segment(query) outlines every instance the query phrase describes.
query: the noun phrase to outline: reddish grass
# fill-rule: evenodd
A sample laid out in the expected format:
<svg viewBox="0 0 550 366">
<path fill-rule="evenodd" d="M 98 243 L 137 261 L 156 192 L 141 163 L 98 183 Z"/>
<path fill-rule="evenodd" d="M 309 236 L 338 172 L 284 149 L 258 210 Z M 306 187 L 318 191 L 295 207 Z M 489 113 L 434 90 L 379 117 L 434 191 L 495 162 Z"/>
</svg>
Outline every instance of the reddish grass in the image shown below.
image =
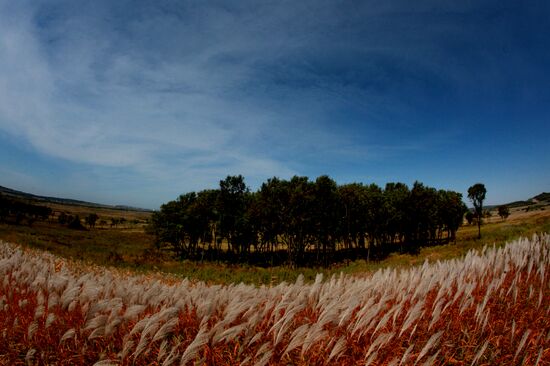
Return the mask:
<svg viewBox="0 0 550 366">
<path fill-rule="evenodd" d="M 483 253 L 471 252 L 464 259 L 425 265 L 401 271 L 384 269 L 364 278 L 342 275 L 322 282 L 321 275 L 314 284 L 306 285 L 300 279 L 294 284 L 258 288 L 246 285 L 210 286 L 185 280 L 176 284 L 99 268 L 78 268 L 46 253 L 24 250 L 14 245 L 0 242 L 0 365 L 108 365 L 176 365 L 185 364 L 232 365 L 317 365 L 328 364 L 353 365 L 550 365 L 550 287 L 548 283 L 550 268 L 550 235 L 514 241 L 501 249 L 484 249 Z"/>
</svg>

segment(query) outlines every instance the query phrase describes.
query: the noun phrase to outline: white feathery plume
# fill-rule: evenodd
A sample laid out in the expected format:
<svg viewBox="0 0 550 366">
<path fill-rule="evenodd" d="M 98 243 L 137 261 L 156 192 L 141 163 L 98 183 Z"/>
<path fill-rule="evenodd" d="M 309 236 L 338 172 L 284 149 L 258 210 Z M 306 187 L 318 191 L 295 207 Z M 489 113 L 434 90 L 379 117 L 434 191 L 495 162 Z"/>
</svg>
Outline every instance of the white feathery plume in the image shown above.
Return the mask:
<svg viewBox="0 0 550 366">
<path fill-rule="evenodd" d="M 409 346 L 404 353 L 400 361 L 399 365 L 401 365 L 407 362 L 412 350 L 414 347 L 414 343 L 413 343 L 409 345 Z"/>
<path fill-rule="evenodd" d="M 45 307 L 43 305 L 39 305 L 36 309 L 35 311 L 34 318 L 36 320 L 42 317 L 45 313 Z"/>
<path fill-rule="evenodd" d="M 539 363 L 542 357 L 544 348 L 542 346 L 539 351 L 537 359 L 534 366 L 538 366 Z"/>
<path fill-rule="evenodd" d="M 75 338 L 74 337 L 76 333 L 76 332 L 74 328 L 70 328 L 72 329 L 67 330 L 63 335 L 60 340 L 60 344 L 61 343 L 71 338 Z"/>
<path fill-rule="evenodd" d="M 516 326 L 515 319 L 512 320 L 511 338 L 511 342 L 513 343 L 515 335 L 515 330 Z"/>
<path fill-rule="evenodd" d="M 47 317 L 45 323 L 45 328 L 47 329 L 55 321 L 56 317 L 54 313 L 49 313 Z"/>
<path fill-rule="evenodd" d="M 378 356 L 378 352 L 376 351 L 374 352 L 366 359 L 365 366 L 370 366 L 375 358 Z"/>
<path fill-rule="evenodd" d="M 385 326 L 387 326 L 386 325 L 392 314 L 392 310 L 394 309 L 390 309 L 390 310 L 386 312 L 386 313 L 381 319 L 378 323 L 372 334 L 374 335 L 377 331 Z"/>
<path fill-rule="evenodd" d="M 421 313 L 423 305 L 423 303 L 419 301 L 413 307 L 409 312 L 401 328 L 399 335 L 400 338 L 402 334 L 417 320 Z"/>
<path fill-rule="evenodd" d="M 326 361 L 328 364 L 334 358 L 335 358 L 335 362 L 337 361 L 340 354 L 345 349 L 347 342 L 345 338 L 346 337 L 340 337 L 336 343 L 333 347 L 331 352 L 327 360 Z"/>
<path fill-rule="evenodd" d="M 235 337 L 246 329 L 247 325 L 246 323 L 242 323 L 227 329 L 220 334 L 215 341 L 213 339 L 213 344 L 221 342 L 226 342 L 231 339 Z"/>
<path fill-rule="evenodd" d="M 136 304 L 128 307 L 125 312 L 123 316 L 124 319 L 127 320 L 132 319 L 136 317 L 146 309 L 146 305 Z"/>
<path fill-rule="evenodd" d="M 193 360 L 196 356 L 201 347 L 208 343 L 209 337 L 209 333 L 202 327 L 197 334 L 195 338 L 189 345 L 186 349 L 182 356 L 180 360 L 180 365 L 185 366 L 189 361 Z"/>
<path fill-rule="evenodd" d="M 397 366 L 399 361 L 399 357 L 395 357 L 386 365 L 389 366 Z"/>
<path fill-rule="evenodd" d="M 174 329 L 177 325 L 179 321 L 180 320 L 176 317 L 170 319 L 164 324 L 160 327 L 153 337 L 152 342 L 156 342 L 158 340 L 166 338 L 169 334 L 173 332 Z"/>
<path fill-rule="evenodd" d="M 86 322 L 83 328 L 83 330 L 89 330 L 96 329 L 96 328 L 104 326 L 108 318 L 108 316 L 106 315 L 100 314 Z"/>
<path fill-rule="evenodd" d="M 28 350 L 25 356 L 25 360 L 27 364 L 31 364 L 33 359 L 36 352 L 36 349 L 32 348 Z"/>
<path fill-rule="evenodd" d="M 290 337 L 290 340 L 284 352 L 283 351 L 283 356 L 289 353 L 293 350 L 299 347 L 303 343 L 309 329 L 309 324 L 304 324 L 294 330 Z"/>
<path fill-rule="evenodd" d="M 488 345 L 489 344 L 489 340 L 487 340 L 479 350 L 476 354 L 471 364 L 471 366 L 477 365 L 476 364 L 476 362 L 480 359 Z"/>
<path fill-rule="evenodd" d="M 309 329 L 307 335 L 304 340 L 302 346 L 301 357 L 303 358 L 305 354 L 311 346 L 320 340 L 325 339 L 328 335 L 327 331 L 319 327 L 317 323 L 314 323 Z"/>
<path fill-rule="evenodd" d="M 514 362 L 521 351 L 527 339 L 531 332 L 531 330 L 529 329 L 527 329 L 524 334 L 517 348 L 516 352 L 514 356 Z"/>
<path fill-rule="evenodd" d="M 88 340 L 91 340 L 96 338 L 103 337 L 105 334 L 105 328 L 104 326 L 100 326 L 100 327 L 95 328 L 88 337 Z"/>
<path fill-rule="evenodd" d="M 161 358 L 162 360 L 166 355 L 168 344 L 168 342 L 165 338 L 161 343 L 157 357 L 157 362 L 160 362 Z"/>
<path fill-rule="evenodd" d="M 247 346 L 250 346 L 257 342 L 257 341 L 265 334 L 261 331 L 257 333 L 247 342 Z"/>
<path fill-rule="evenodd" d="M 93 366 L 115 366 L 119 365 L 119 362 L 116 360 L 112 359 L 108 359 L 106 360 L 101 360 L 93 364 Z"/>
<path fill-rule="evenodd" d="M 123 361 L 133 347 L 134 346 L 134 342 L 131 340 L 127 340 L 127 341 L 123 343 L 123 349 L 120 356 Z"/>
<path fill-rule="evenodd" d="M 429 357 L 423 364 L 423 366 L 433 366 L 434 363 L 436 359 L 440 352 L 440 350 L 438 350 L 435 354 Z"/>
<path fill-rule="evenodd" d="M 137 333 L 142 332 L 146 325 L 149 321 L 151 316 L 149 315 L 139 321 L 135 324 L 129 334 L 129 336 L 133 336 L 132 335 Z"/>
<path fill-rule="evenodd" d="M 430 349 L 434 347 L 438 343 L 440 338 L 443 333 L 443 331 L 439 331 L 431 336 L 425 345 L 420 352 L 415 362 L 415 366 L 418 362 L 418 361 L 424 357 Z"/>
<path fill-rule="evenodd" d="M 255 363 L 255 366 L 263 366 L 267 365 L 273 354 L 273 352 L 269 349 L 264 352 L 262 357 Z"/>
<path fill-rule="evenodd" d="M 32 340 L 33 337 L 38 328 L 38 322 L 34 320 L 34 321 L 31 322 L 28 328 L 27 334 L 27 338 L 28 340 Z"/>
<path fill-rule="evenodd" d="M 393 337 L 394 336 L 394 332 L 391 332 L 387 333 L 381 333 L 371 344 L 365 355 L 366 359 L 376 348 L 376 352 L 377 351 L 385 344 L 389 342 Z"/>
</svg>

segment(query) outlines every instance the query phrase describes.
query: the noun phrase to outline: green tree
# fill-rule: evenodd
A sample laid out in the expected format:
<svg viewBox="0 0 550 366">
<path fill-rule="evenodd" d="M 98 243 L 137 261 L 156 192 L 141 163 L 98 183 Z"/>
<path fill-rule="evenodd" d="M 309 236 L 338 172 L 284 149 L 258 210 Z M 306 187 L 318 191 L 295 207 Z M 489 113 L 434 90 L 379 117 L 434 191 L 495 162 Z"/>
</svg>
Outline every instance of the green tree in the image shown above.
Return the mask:
<svg viewBox="0 0 550 366">
<path fill-rule="evenodd" d="M 336 250 L 336 243 L 338 239 L 337 235 L 340 225 L 341 211 L 337 193 L 337 186 L 336 182 L 324 174 L 316 179 L 314 187 L 314 206 L 311 213 L 314 225 L 312 234 L 315 239 L 317 251 L 317 261 L 322 260 L 327 267 L 329 258 Z M 320 251 L 322 251 L 322 255 L 320 259 Z"/>
<path fill-rule="evenodd" d="M 371 184 L 364 187 L 365 211 L 365 232 L 368 239 L 367 261 L 371 259 L 371 254 L 379 255 L 382 251 L 384 242 L 385 232 L 384 226 L 387 216 L 384 210 L 384 197 L 382 189 L 377 184 Z"/>
<path fill-rule="evenodd" d="M 58 217 L 58 220 L 59 224 L 64 225 L 68 223 L 69 217 L 65 212 L 61 212 Z"/>
<path fill-rule="evenodd" d="M 384 225 L 387 236 L 386 240 L 391 244 L 398 242 L 401 244 L 401 251 L 403 251 L 403 236 L 406 229 L 406 224 L 409 218 L 406 212 L 406 208 L 410 194 L 408 186 L 402 183 L 387 183 L 384 192 L 384 212 L 386 216 Z"/>
<path fill-rule="evenodd" d="M 468 210 L 465 214 L 465 218 L 467 221 L 468 225 L 471 225 L 474 221 L 475 216 L 473 212 L 470 210 Z"/>
<path fill-rule="evenodd" d="M 181 195 L 178 200 L 170 201 L 162 205 L 159 211 L 155 211 L 152 215 L 150 224 L 148 227 L 148 232 L 154 234 L 156 238 L 156 245 L 158 249 L 162 248 L 164 244 L 168 244 L 178 257 L 182 258 L 186 256 L 186 241 L 185 222 L 186 224 L 185 212 L 189 201 L 195 193 L 193 192 L 185 195 Z M 112 223 L 116 219 L 111 219 Z"/>
<path fill-rule="evenodd" d="M 285 233 L 284 221 L 288 216 L 289 204 L 289 186 L 288 181 L 282 180 L 276 177 L 273 177 L 264 182 L 258 192 L 256 202 L 256 208 L 255 212 L 258 225 L 258 229 L 260 237 L 260 250 L 267 251 L 272 256 L 274 251 L 278 249 L 279 240 Z"/>
<path fill-rule="evenodd" d="M 474 206 L 474 211 L 477 218 L 478 228 L 478 239 L 481 239 L 481 228 L 483 212 L 483 202 L 485 198 L 487 191 L 483 183 L 477 183 L 468 188 L 468 197 Z"/>
<path fill-rule="evenodd" d="M 452 241 L 456 240 L 456 232 L 461 225 L 463 221 L 464 214 L 468 211 L 466 206 L 462 201 L 462 195 L 458 192 L 439 190 L 440 202 L 438 209 L 438 217 L 442 225 L 442 230 L 446 230 L 448 239 Z"/>
<path fill-rule="evenodd" d="M 367 210 L 366 191 L 362 183 L 352 183 L 344 185 L 338 187 L 338 192 L 341 208 L 340 235 L 347 249 L 355 248 L 361 250 L 365 249 L 366 219 Z"/>
<path fill-rule="evenodd" d="M 68 228 L 76 230 L 86 230 L 84 226 L 82 224 L 79 215 L 75 215 L 73 218 L 73 216 L 69 216 L 68 223 Z"/>
<path fill-rule="evenodd" d="M 355 183 L 340 186 L 328 176 L 321 176 L 313 182 L 307 177 L 296 176 L 289 180 L 282 180 L 275 177 L 265 182 L 257 192 L 250 192 L 241 176 L 229 176 L 221 181 L 219 190 L 209 190 L 181 195 L 177 200 L 162 205 L 160 210 L 152 215 L 148 229 L 156 238 L 157 247 L 167 244 L 182 258 L 198 258 L 215 259 L 221 255 L 240 262 L 249 261 L 266 265 L 286 262 L 293 266 L 320 264 L 327 266 L 335 260 L 347 258 L 353 259 L 357 253 L 365 254 L 367 259 L 383 257 L 398 248 L 415 251 L 421 246 L 454 239 L 456 231 L 462 222 L 465 210 L 460 194 L 450 191 L 438 191 L 419 182 L 415 183 L 411 190 L 403 183 L 388 183 L 384 190 L 374 184 L 366 185 Z M 227 244 L 227 248 L 220 247 L 223 239 Z"/>
<path fill-rule="evenodd" d="M 504 220 L 506 220 L 509 215 L 510 215 L 510 211 L 507 205 L 502 205 L 498 207 L 498 213 L 500 217 Z"/>
<path fill-rule="evenodd" d="M 247 197 L 249 190 L 245 183 L 242 175 L 236 176 L 227 176 L 226 179 L 220 181 L 220 186 L 218 200 L 219 219 L 220 233 L 227 241 L 230 250 L 236 254 L 246 250 L 247 243 L 243 242 L 247 223 L 244 216 L 246 209 Z"/>
<path fill-rule="evenodd" d="M 212 244 L 215 244 L 215 239 L 217 234 L 218 216 L 219 214 L 216 205 L 218 198 L 219 190 L 212 189 L 208 189 L 198 192 L 197 195 L 196 200 L 190 208 L 191 214 L 196 217 L 196 222 L 195 222 L 197 234 L 200 238 L 201 243 L 209 249 L 212 249 Z"/>
<path fill-rule="evenodd" d="M 85 219 L 86 224 L 91 228 L 95 227 L 95 225 L 99 217 L 96 213 L 90 213 Z"/>
</svg>

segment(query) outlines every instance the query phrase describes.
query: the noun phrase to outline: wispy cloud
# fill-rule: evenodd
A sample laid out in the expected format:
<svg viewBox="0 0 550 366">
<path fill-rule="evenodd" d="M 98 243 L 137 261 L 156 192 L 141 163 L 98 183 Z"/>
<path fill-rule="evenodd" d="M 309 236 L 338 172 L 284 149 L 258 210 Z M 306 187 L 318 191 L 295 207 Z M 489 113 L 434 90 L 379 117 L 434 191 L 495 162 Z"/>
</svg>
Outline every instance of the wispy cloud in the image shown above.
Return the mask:
<svg viewBox="0 0 550 366">
<path fill-rule="evenodd" d="M 57 1 L 41 2 L 0 0 L 0 130 L 31 146 L 37 153 L 75 164 L 84 164 L 98 181 L 113 179 L 112 169 L 122 170 L 133 179 L 148 183 L 141 187 L 155 195 L 178 182 L 176 190 L 197 189 L 211 185 L 227 174 L 243 174 L 255 184 L 273 175 L 331 173 L 324 168 L 350 160 L 373 161 L 439 147 L 441 139 L 457 139 L 467 114 L 464 107 L 480 108 L 479 99 L 495 92 L 487 84 L 512 85 L 503 97 L 533 92 L 507 76 L 509 69 L 517 66 L 523 80 L 534 80 L 543 63 L 532 62 L 521 52 L 503 64 L 494 48 L 518 45 L 514 43 L 490 44 L 490 36 L 471 41 L 484 30 L 493 35 L 506 28 L 489 2 L 460 3 L 435 1 L 357 2 L 310 1 L 256 2 L 227 2 Z M 443 132 L 439 127 L 442 120 L 447 124 Z"/>
</svg>

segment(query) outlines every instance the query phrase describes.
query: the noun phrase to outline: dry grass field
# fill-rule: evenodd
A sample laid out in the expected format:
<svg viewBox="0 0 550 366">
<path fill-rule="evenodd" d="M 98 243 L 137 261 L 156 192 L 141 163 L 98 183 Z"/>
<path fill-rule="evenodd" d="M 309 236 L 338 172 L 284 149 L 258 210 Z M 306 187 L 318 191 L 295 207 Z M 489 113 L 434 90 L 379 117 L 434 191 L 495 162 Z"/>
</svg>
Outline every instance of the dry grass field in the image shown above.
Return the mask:
<svg viewBox="0 0 550 366">
<path fill-rule="evenodd" d="M 547 280 L 550 267 L 550 236 L 544 235 L 515 241 L 500 248 L 486 247 L 480 252 L 472 250 L 463 259 L 424 264 L 403 270 L 384 269 L 362 276 L 338 275 L 324 281 L 320 273 L 312 284 L 306 284 L 300 276 L 294 284 L 282 283 L 275 286 L 218 285 L 145 276 L 68 261 L 42 251 L 28 249 L 0 242 L 0 364 L 9 365 L 378 365 L 550 365 L 550 287 Z"/>
<path fill-rule="evenodd" d="M 52 204 L 56 217 L 62 212 L 73 215 L 77 214 L 82 218 L 91 213 L 97 213 L 100 218 L 95 228 L 84 231 L 72 230 L 57 223 L 55 219 L 47 222 L 36 222 L 30 227 L 23 225 L 0 224 L 0 240 L 32 248 L 42 249 L 62 257 L 90 264 L 116 267 L 141 273 L 158 272 L 174 274 L 182 278 L 186 277 L 211 283 L 228 284 L 241 282 L 260 285 L 278 283 L 284 281 L 293 282 L 302 274 L 306 282 L 314 282 L 317 273 L 323 273 L 327 277 L 342 272 L 349 274 L 369 272 L 388 267 L 404 268 L 423 264 L 424 260 L 433 261 L 463 257 L 470 249 L 480 249 L 485 245 L 502 245 L 521 236 L 529 237 L 535 233 L 550 232 L 550 209 L 525 211 L 525 208 L 513 209 L 507 219 L 503 220 L 494 212 L 492 216 L 482 227 L 483 238 L 477 241 L 477 225 L 464 226 L 459 229 L 456 242 L 445 245 L 422 248 L 419 254 L 415 255 L 394 253 L 384 260 L 373 262 L 367 262 L 363 260 L 338 264 L 327 269 L 319 268 L 302 268 L 295 270 L 284 267 L 264 268 L 252 266 L 239 266 L 222 263 L 179 261 L 168 252 L 155 250 L 154 237 L 145 232 L 145 223 L 151 215 L 147 212 L 93 208 L 81 206 Z M 126 219 L 123 225 L 111 226 L 109 221 L 113 217 Z M 107 224 L 101 225 L 104 220 Z"/>
</svg>

